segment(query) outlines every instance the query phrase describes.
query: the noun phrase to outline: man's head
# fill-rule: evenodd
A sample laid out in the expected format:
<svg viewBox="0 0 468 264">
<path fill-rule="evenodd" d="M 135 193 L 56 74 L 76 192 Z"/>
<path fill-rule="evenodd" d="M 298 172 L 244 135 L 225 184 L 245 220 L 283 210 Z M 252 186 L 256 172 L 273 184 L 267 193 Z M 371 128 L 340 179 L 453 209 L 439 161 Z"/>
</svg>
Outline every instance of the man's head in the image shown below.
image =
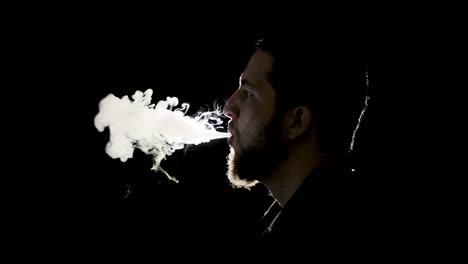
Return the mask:
<svg viewBox="0 0 468 264">
<path fill-rule="evenodd" d="M 287 156 L 285 147 L 282 143 L 281 120 L 276 109 L 276 93 L 268 79 L 270 73 L 273 65 L 273 57 L 267 52 L 258 49 L 251 57 L 240 78 L 238 90 L 229 98 L 224 109 L 225 115 L 231 118 L 229 125 L 229 131 L 232 136 L 229 140 L 231 147 L 231 151 L 228 162 L 228 178 L 234 186 L 250 188 L 269 174 L 273 168 L 272 166 L 278 163 Z"/>
<path fill-rule="evenodd" d="M 268 177 L 278 164 L 287 159 L 298 144 L 311 144 L 310 151 L 328 157 L 336 157 L 347 155 L 353 131 L 357 123 L 358 117 L 364 102 L 364 72 L 362 66 L 349 46 L 326 39 L 319 38 L 303 42 L 293 42 L 284 36 L 278 37 L 266 37 L 258 43 L 257 48 L 251 57 L 240 78 L 240 86 L 227 102 L 224 112 L 231 119 L 229 127 L 233 137 L 229 140 L 231 151 L 228 162 L 228 177 L 233 185 L 248 188 Z"/>
</svg>

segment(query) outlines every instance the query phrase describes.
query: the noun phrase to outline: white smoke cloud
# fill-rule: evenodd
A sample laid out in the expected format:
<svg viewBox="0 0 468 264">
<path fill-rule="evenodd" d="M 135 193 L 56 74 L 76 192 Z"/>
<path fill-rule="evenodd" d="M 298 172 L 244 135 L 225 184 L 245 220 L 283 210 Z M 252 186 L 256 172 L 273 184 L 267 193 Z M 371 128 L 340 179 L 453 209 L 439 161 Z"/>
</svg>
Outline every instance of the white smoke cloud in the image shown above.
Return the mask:
<svg viewBox="0 0 468 264">
<path fill-rule="evenodd" d="M 216 139 L 229 137 L 229 133 L 216 131 L 217 126 L 222 124 L 220 109 L 200 113 L 193 117 L 186 115 L 189 107 L 188 103 L 182 103 L 180 108 L 175 108 L 179 103 L 178 98 L 172 96 L 155 104 L 151 104 L 153 89 L 147 89 L 144 93 L 140 91 L 135 92 L 131 100 L 127 95 L 120 98 L 110 94 L 101 100 L 99 104 L 99 111 L 94 120 L 94 124 L 98 131 L 103 132 L 107 126 L 111 135 L 104 151 L 114 159 L 118 158 L 123 162 L 132 157 L 135 147 L 147 154 L 153 156 L 154 163 L 152 169 L 156 171 L 161 171 L 170 179 L 179 182 L 160 167 L 161 161 L 178 150 L 183 148 L 185 144 L 200 144 Z"/>
</svg>

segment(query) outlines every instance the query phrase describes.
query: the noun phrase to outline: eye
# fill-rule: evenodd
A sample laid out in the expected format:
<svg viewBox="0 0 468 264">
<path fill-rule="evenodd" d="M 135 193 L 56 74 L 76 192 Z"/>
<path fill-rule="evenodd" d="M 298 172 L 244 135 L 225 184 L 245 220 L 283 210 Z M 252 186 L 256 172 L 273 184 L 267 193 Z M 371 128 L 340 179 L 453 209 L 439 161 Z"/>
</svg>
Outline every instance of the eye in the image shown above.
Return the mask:
<svg viewBox="0 0 468 264">
<path fill-rule="evenodd" d="M 248 91 L 244 90 L 244 94 L 249 97 L 254 95 Z"/>
</svg>

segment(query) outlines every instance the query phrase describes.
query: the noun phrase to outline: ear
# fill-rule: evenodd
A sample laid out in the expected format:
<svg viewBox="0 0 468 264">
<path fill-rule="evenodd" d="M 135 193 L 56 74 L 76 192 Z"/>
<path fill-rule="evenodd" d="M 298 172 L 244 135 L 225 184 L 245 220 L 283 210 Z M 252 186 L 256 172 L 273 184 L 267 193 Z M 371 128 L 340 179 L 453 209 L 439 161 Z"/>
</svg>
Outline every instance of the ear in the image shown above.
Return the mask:
<svg viewBox="0 0 468 264">
<path fill-rule="evenodd" d="M 292 109 L 287 113 L 286 118 L 286 126 L 285 126 L 287 138 L 291 140 L 295 139 L 300 136 L 307 132 L 307 131 L 311 125 L 312 120 L 311 119 L 311 112 L 309 108 L 304 106 L 300 106 Z"/>
</svg>

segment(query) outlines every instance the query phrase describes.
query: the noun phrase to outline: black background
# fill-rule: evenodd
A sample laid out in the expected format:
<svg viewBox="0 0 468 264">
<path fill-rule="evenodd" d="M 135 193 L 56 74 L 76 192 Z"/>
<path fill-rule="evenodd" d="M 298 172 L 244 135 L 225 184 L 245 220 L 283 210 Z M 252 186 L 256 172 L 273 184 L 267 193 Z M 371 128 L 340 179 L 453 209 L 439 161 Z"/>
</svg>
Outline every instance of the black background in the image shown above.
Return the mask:
<svg viewBox="0 0 468 264">
<path fill-rule="evenodd" d="M 232 189 L 225 178 L 227 145 L 224 139 L 197 146 L 190 146 L 168 158 L 162 165 L 169 173 L 180 180 L 179 184 L 168 181 L 164 175 L 151 172 L 152 159 L 136 150 L 133 158 L 124 163 L 110 158 L 105 152 L 109 131 L 98 132 L 93 123 L 100 100 L 110 93 L 119 97 L 150 88 L 154 89 L 153 102 L 173 96 L 191 104 L 190 113 L 224 102 L 237 87 L 238 78 L 266 24 L 264 20 L 247 15 L 221 20 L 227 9 L 215 16 L 197 14 L 190 16 L 180 14 L 163 18 L 164 10 L 159 10 L 155 16 L 112 11 L 60 12 L 53 15 L 34 15 L 32 20 L 18 22 L 22 30 L 12 30 L 11 69 L 21 69 L 15 74 L 7 96 L 20 102 L 22 107 L 8 108 L 16 113 L 11 121 L 15 128 L 10 138 L 22 140 L 6 140 L 15 148 L 9 155 L 18 159 L 10 178 L 14 180 L 14 191 L 9 200 L 19 220 L 15 222 L 16 240 L 25 236 L 39 244 L 47 239 L 74 248 L 98 247 L 111 244 L 126 247 L 142 244 L 180 248 L 208 243 L 214 245 L 245 238 L 271 201 L 263 187 L 259 186 L 250 191 Z M 418 93 L 423 86 L 420 82 L 427 73 L 421 67 L 425 62 L 420 41 L 416 33 L 425 30 L 419 27 L 371 27 L 375 20 L 364 19 L 363 23 L 348 25 L 355 33 L 369 61 L 370 91 L 369 107 L 357 139 L 357 154 L 358 166 L 376 196 L 388 210 L 388 216 L 395 224 L 407 221 L 428 203 L 422 194 L 430 191 L 423 188 L 433 179 L 420 172 L 428 167 L 414 166 L 425 141 L 413 128 L 428 119 L 415 104 L 419 102 L 406 99 L 411 94 Z"/>
</svg>

